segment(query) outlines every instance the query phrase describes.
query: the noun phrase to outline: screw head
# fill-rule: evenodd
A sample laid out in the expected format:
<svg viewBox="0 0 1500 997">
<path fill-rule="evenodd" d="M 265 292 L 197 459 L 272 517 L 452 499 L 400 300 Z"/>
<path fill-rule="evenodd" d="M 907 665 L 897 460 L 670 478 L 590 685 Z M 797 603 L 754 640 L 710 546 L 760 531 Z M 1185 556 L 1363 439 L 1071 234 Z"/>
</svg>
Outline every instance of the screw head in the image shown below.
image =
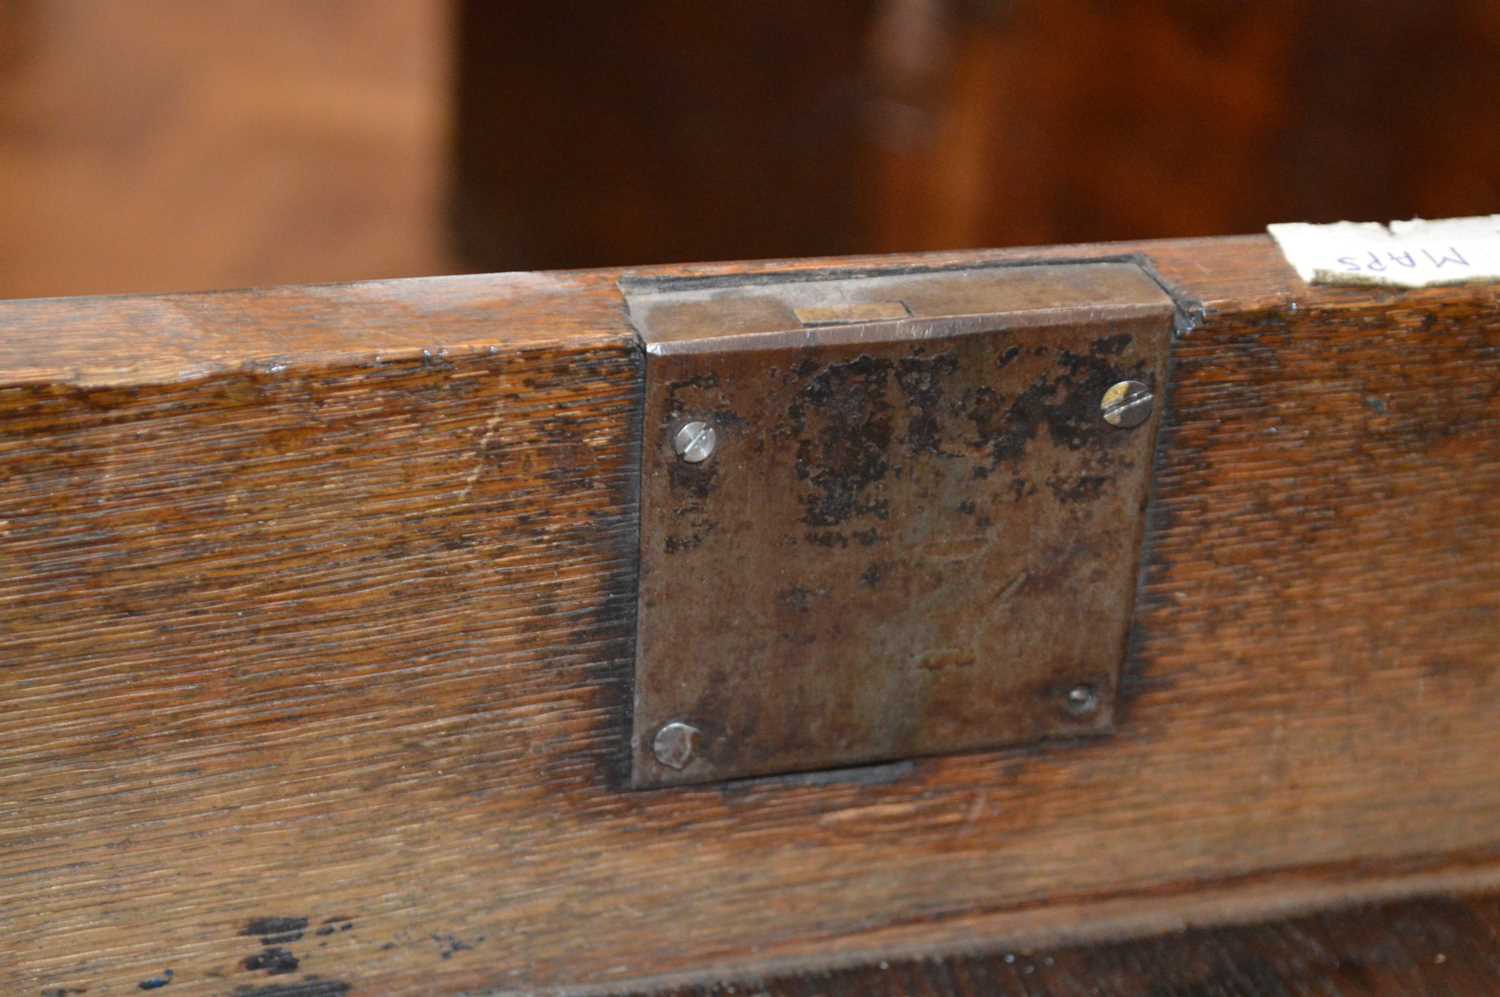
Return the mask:
<svg viewBox="0 0 1500 997">
<path fill-rule="evenodd" d="M 685 424 L 675 433 L 672 440 L 674 451 L 687 463 L 700 463 L 712 455 L 715 449 L 717 437 L 715 429 L 704 421 L 693 421 Z"/>
<path fill-rule="evenodd" d="M 1101 400 L 1100 407 L 1104 420 L 1111 425 L 1121 428 L 1133 428 L 1145 422 L 1150 416 L 1154 401 L 1153 393 L 1144 383 L 1133 380 L 1125 380 L 1108 387 Z"/>
<path fill-rule="evenodd" d="M 1100 703 L 1099 695 L 1094 686 L 1085 683 L 1081 683 L 1069 689 L 1064 698 L 1064 706 L 1067 712 L 1076 717 L 1085 717 L 1093 714 L 1098 710 Z"/>
<path fill-rule="evenodd" d="M 675 770 L 680 770 L 686 767 L 694 756 L 700 731 L 696 727 L 682 722 L 674 721 L 666 724 L 659 729 L 653 740 L 653 752 L 657 760 L 663 765 Z"/>
</svg>

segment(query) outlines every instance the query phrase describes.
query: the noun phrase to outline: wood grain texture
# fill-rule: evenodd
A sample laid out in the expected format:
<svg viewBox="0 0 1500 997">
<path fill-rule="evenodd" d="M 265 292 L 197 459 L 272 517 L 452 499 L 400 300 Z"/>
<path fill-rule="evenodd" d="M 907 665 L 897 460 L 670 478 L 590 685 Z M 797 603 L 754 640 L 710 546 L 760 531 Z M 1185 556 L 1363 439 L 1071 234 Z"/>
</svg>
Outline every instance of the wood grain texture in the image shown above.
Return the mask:
<svg viewBox="0 0 1500 997">
<path fill-rule="evenodd" d="M 1359 908 L 1253 925 L 1198 930 L 1124 942 L 1046 950 L 988 952 L 937 959 L 887 961 L 844 969 L 813 971 L 756 981 L 753 985 L 713 984 L 652 991 L 658 997 L 725 997 L 735 993 L 774 997 L 822 997 L 839 994 L 903 997 L 1016 995 L 1058 997 L 1284 997 L 1295 994 L 1382 997 L 1491 993 L 1500 975 L 1500 900 L 1490 896 L 1466 900 L 1428 899 Z"/>
<path fill-rule="evenodd" d="M 1142 255 L 1203 317 L 1179 345 L 1148 541 L 1151 552 L 1117 735 L 1099 742 L 938 759 L 829 776 L 648 792 L 623 789 L 633 625 L 639 367 L 611 272 L 485 277 L 173 298 L 22 302 L 0 306 L 0 634 L 0 918 L 0 990 L 128 993 L 172 970 L 169 993 L 382 993 L 599 986 L 670 974 L 728 976 L 781 965 L 980 944 L 1052 942 L 1254 916 L 1360 898 L 1500 883 L 1500 792 L 1490 758 L 1500 746 L 1500 508 L 1500 315 L 1492 287 L 1402 293 L 1302 288 L 1263 238 L 991 253 L 983 259 Z M 674 268 L 674 274 L 774 269 L 770 264 Z"/>
</svg>

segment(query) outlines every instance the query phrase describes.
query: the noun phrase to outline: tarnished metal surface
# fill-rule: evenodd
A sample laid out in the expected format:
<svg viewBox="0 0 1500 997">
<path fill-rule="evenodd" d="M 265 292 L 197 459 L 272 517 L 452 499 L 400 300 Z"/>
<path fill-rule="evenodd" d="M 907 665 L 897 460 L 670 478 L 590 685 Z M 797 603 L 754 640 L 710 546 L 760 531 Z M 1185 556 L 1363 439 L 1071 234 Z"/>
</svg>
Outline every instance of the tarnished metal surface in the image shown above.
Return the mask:
<svg viewBox="0 0 1500 997">
<path fill-rule="evenodd" d="M 647 787 L 815 769 L 1109 731 L 1134 592 L 1159 403 L 1138 427 L 1113 426 L 1100 414 L 1103 395 L 1119 381 L 1138 381 L 1161 398 L 1172 320 L 1172 301 L 1132 263 L 997 268 L 878 277 L 783 278 L 728 286 L 712 283 L 626 286 L 631 313 L 647 350 L 643 456 L 640 606 L 632 752 L 635 786 Z M 712 457 L 693 464 L 680 456 L 673 440 L 692 421 L 714 429 Z M 693 728 L 693 751 L 659 760 L 657 734 L 673 723 Z M 839 313 L 857 317 L 848 324 L 826 324 Z"/>
</svg>

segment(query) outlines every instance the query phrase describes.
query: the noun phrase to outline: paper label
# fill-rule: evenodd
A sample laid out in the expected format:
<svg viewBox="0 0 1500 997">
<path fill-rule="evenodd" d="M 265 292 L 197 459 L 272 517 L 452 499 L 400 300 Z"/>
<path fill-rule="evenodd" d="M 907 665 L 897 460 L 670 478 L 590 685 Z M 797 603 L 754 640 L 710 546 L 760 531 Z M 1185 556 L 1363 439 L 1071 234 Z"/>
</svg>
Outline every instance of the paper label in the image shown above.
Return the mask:
<svg viewBox="0 0 1500 997">
<path fill-rule="evenodd" d="M 1500 280 L 1500 214 L 1455 219 L 1394 221 L 1389 224 L 1341 222 L 1323 225 L 1300 223 L 1274 224 L 1267 227 L 1289 263 L 1308 284 L 1386 285 L 1410 288 L 1481 281 Z"/>
</svg>

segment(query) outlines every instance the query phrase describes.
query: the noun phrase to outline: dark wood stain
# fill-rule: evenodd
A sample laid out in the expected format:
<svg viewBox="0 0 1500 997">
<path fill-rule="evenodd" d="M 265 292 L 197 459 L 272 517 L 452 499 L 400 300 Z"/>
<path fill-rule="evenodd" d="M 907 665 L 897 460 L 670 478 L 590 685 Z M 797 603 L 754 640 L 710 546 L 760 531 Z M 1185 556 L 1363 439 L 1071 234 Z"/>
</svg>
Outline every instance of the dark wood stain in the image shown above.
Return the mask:
<svg viewBox="0 0 1500 997">
<path fill-rule="evenodd" d="M 1110 740 L 928 760 L 880 769 L 878 778 L 815 776 L 643 793 L 624 791 L 634 618 L 640 366 L 615 286 L 620 273 L 521 275 L 181 296 L 0 304 L 0 762 L 0 881 L 7 883 L 0 991 L 129 986 L 173 967 L 172 991 L 234 992 L 252 918 L 342 911 L 358 928 L 293 946 L 302 976 L 241 990 L 256 997 L 604 986 L 676 972 L 713 977 L 823 962 L 1157 930 L 1379 897 L 1500 885 L 1500 792 L 1491 761 L 1500 746 L 1500 558 L 1500 321 L 1493 287 L 1416 291 L 1306 289 L 1261 238 L 942 256 L 947 261 L 1139 254 L 1203 319 L 1178 345 L 1123 713 Z M 786 269 L 786 263 L 686 266 L 665 273 L 709 276 Z M 1199 985 L 1249 988 L 1209 966 Z M 442 958 L 444 934 L 473 945 Z"/>
<path fill-rule="evenodd" d="M 237 986 L 231 992 L 234 997 L 342 997 L 353 989 L 349 983 L 343 981 L 309 978 L 298 982 L 252 986 Z"/>
<path fill-rule="evenodd" d="M 764 997 L 810 997 L 854 993 L 874 997 L 988 997 L 992 995 L 1048 995 L 1054 997 L 1271 997 L 1310 994 L 1368 997 L 1395 995 L 1493 993 L 1500 976 L 1500 901 L 1490 898 L 1467 901 L 1432 899 L 1354 909 L 1252 925 L 1188 931 L 1135 941 L 1046 949 L 990 951 L 938 959 L 906 959 L 730 983 L 642 990 L 637 997 L 726 997 L 730 994 L 758 994 Z"/>
<path fill-rule="evenodd" d="M 309 922 L 307 917 L 262 917 L 250 920 L 241 932 L 242 935 L 262 936 L 262 943 L 268 945 L 300 939 Z"/>
<path fill-rule="evenodd" d="M 247 971 L 262 972 L 269 976 L 282 975 L 294 972 L 299 968 L 300 960 L 288 950 L 277 946 L 268 946 L 267 948 L 244 959 L 240 965 Z"/>
</svg>

